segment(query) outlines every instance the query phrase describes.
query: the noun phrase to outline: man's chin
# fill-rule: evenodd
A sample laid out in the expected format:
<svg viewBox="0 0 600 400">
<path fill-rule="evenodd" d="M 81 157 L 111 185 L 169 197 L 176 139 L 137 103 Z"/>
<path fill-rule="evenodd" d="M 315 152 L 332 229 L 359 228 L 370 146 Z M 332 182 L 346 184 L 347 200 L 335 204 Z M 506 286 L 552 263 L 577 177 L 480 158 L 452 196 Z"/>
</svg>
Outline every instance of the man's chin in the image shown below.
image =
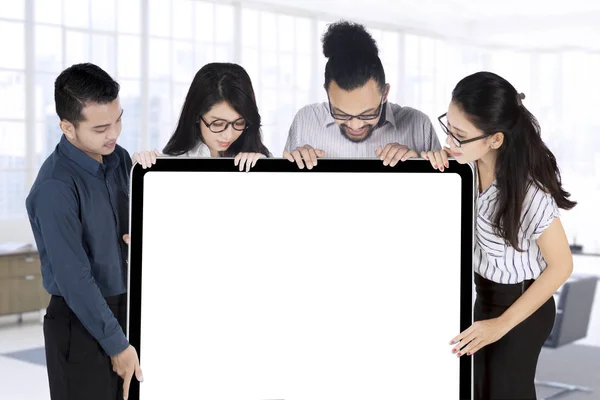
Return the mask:
<svg viewBox="0 0 600 400">
<path fill-rule="evenodd" d="M 111 148 L 102 147 L 97 153 L 103 156 L 107 156 L 111 154 L 115 151 L 115 147 Z"/>
<path fill-rule="evenodd" d="M 340 127 L 341 132 L 344 137 L 353 142 L 357 143 L 362 142 L 366 140 L 371 136 L 373 131 L 373 127 L 370 127 L 365 130 L 365 132 L 359 135 L 354 135 L 349 133 L 348 129 L 344 127 Z"/>
</svg>

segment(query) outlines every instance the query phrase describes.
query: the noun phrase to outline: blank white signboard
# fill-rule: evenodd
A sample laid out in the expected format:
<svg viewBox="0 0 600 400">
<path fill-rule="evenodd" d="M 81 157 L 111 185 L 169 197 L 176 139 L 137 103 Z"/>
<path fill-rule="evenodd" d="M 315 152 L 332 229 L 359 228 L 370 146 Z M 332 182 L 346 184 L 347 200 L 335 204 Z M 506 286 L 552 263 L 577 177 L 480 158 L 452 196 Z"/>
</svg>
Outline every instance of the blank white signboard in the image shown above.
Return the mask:
<svg viewBox="0 0 600 400">
<path fill-rule="evenodd" d="M 177 398 L 213 400 L 471 399 L 471 359 L 453 356 L 449 341 L 471 323 L 473 174 L 470 167 L 453 163 L 445 173 L 436 172 L 424 161 L 408 161 L 394 168 L 382 166 L 379 160 L 321 160 L 313 171 L 301 170 L 285 160 L 261 160 L 250 173 L 236 171 L 232 159 L 163 159 L 147 170 L 134 166 L 132 185 L 129 337 L 139 352 L 145 382 L 133 385 L 130 398 L 143 400 Z"/>
</svg>

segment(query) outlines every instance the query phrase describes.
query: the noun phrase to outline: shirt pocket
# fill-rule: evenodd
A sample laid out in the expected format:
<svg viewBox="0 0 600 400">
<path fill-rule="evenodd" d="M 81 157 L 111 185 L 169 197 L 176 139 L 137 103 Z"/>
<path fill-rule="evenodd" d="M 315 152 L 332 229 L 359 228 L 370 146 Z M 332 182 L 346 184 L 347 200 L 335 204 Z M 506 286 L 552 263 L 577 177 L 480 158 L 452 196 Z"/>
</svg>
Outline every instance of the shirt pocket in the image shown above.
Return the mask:
<svg viewBox="0 0 600 400">
<path fill-rule="evenodd" d="M 121 182 L 119 183 L 119 187 L 121 194 L 125 196 L 129 200 L 130 190 L 129 182 L 125 181 L 126 182 Z"/>
<path fill-rule="evenodd" d="M 118 196 L 118 200 L 121 206 L 125 206 L 129 209 L 130 193 L 129 186 L 127 183 L 119 182 L 119 183 L 116 188 Z"/>
<path fill-rule="evenodd" d="M 129 227 L 130 196 L 129 187 L 122 184 L 117 187 L 117 193 L 119 226 L 119 233 L 121 234 L 128 233 Z"/>
<path fill-rule="evenodd" d="M 121 195 L 124 200 L 128 203 L 129 203 L 130 199 L 130 195 L 129 188 L 122 188 L 121 191 Z"/>
<path fill-rule="evenodd" d="M 476 236 L 476 241 L 482 249 L 489 256 L 495 258 L 501 258 L 505 255 L 506 246 L 504 240 L 495 234 L 491 221 L 484 216 L 478 215 L 477 219 Z"/>
</svg>

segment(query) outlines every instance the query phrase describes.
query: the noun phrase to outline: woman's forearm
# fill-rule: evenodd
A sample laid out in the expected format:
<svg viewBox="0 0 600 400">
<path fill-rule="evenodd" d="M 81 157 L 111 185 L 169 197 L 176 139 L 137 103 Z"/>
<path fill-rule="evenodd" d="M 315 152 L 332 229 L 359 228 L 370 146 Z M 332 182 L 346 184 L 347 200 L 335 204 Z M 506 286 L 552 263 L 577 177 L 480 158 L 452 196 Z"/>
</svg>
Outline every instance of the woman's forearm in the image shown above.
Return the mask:
<svg viewBox="0 0 600 400">
<path fill-rule="evenodd" d="M 532 314 L 546 302 L 569 277 L 572 270 L 572 263 L 568 266 L 554 266 L 548 265 L 546 269 L 541 273 L 539 277 L 524 293 L 517 301 L 502 314 L 500 318 L 512 329 Z"/>
</svg>

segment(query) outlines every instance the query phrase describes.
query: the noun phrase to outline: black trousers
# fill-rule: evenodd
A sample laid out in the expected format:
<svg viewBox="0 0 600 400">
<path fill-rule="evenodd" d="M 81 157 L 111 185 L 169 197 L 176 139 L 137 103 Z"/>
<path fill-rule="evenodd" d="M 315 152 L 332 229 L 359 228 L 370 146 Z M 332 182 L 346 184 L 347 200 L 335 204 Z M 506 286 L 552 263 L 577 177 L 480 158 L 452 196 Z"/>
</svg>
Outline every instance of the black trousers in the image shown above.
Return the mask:
<svg viewBox="0 0 600 400">
<path fill-rule="evenodd" d="M 552 297 L 529 317 L 514 328 L 498 341 L 481 349 L 473 355 L 474 396 L 475 400 L 536 400 L 536 392 L 534 382 L 539 354 L 554 325 L 556 310 L 554 298 Z M 534 281 L 527 281 L 516 284 L 498 284 L 475 274 L 475 280 L 477 295 L 474 310 L 474 319 L 478 321 L 498 317 L 511 306 Z"/>
<path fill-rule="evenodd" d="M 43 328 L 44 332 L 46 357 L 51 399 L 56 400 L 123 400 L 122 388 L 123 381 L 112 369 L 111 359 L 81 323 L 62 297 L 52 296 L 45 316 Z M 126 295 L 121 295 L 106 298 L 107 302 L 125 332 L 127 310 Z"/>
</svg>

